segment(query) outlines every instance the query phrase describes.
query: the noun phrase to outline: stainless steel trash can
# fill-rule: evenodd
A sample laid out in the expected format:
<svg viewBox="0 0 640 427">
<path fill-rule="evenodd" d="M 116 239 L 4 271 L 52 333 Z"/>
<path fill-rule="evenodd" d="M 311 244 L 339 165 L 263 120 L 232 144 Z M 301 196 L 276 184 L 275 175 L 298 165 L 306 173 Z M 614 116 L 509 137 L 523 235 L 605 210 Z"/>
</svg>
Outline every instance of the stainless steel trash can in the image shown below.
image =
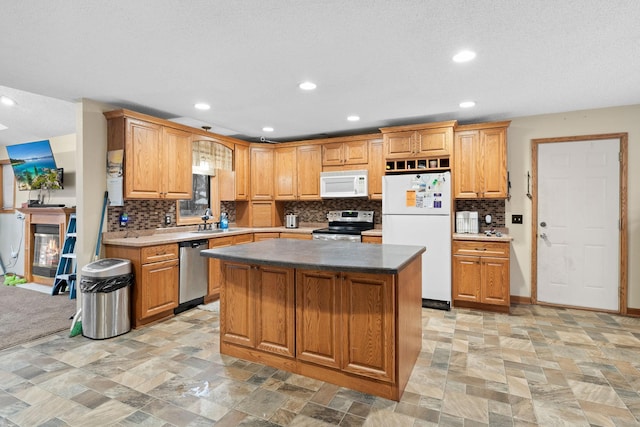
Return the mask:
<svg viewBox="0 0 640 427">
<path fill-rule="evenodd" d="M 130 321 L 130 288 L 134 282 L 130 260 L 115 258 L 108 258 L 92 262 L 81 269 L 80 289 L 82 298 L 82 332 L 85 337 L 96 339 L 102 339 L 111 338 L 126 333 L 131 330 Z"/>
</svg>

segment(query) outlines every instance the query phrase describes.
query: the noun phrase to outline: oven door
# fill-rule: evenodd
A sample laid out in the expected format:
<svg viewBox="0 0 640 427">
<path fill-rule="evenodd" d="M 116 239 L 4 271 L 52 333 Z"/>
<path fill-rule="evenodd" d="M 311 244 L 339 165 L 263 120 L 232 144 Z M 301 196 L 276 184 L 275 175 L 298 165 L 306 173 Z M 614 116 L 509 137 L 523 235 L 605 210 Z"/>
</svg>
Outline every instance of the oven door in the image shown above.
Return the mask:
<svg viewBox="0 0 640 427">
<path fill-rule="evenodd" d="M 313 240 L 331 241 L 356 242 L 361 242 L 361 235 L 336 234 L 328 233 L 313 233 Z"/>
</svg>

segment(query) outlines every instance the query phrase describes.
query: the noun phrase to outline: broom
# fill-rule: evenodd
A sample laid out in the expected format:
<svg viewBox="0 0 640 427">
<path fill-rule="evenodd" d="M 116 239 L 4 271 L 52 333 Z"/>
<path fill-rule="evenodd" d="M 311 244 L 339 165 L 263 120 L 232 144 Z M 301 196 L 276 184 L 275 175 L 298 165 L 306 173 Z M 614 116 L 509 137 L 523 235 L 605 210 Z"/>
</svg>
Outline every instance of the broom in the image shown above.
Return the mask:
<svg viewBox="0 0 640 427">
<path fill-rule="evenodd" d="M 77 312 L 73 317 L 72 324 L 70 330 L 70 337 L 73 337 L 78 335 L 82 333 L 82 329 L 81 314 L 82 309 L 80 308 Z"/>
</svg>

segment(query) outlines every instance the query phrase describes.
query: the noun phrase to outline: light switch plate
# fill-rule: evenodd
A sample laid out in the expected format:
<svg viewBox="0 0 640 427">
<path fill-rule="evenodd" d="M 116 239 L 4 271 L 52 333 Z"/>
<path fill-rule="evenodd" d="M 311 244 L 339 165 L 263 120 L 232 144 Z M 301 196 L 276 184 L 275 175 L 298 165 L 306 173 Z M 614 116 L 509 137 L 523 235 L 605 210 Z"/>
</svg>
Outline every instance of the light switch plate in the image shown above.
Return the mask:
<svg viewBox="0 0 640 427">
<path fill-rule="evenodd" d="M 512 224 L 523 224 L 523 215 L 512 215 Z"/>
</svg>

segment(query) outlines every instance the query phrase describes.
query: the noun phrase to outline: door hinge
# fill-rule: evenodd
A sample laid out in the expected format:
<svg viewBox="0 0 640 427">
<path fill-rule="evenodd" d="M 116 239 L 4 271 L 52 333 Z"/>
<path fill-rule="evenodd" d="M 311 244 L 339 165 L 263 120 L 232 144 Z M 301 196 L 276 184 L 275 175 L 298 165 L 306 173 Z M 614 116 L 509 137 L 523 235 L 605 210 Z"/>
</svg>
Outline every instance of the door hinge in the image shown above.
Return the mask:
<svg viewBox="0 0 640 427">
<path fill-rule="evenodd" d="M 622 152 L 619 152 L 619 162 L 623 161 L 622 160 Z"/>
</svg>

